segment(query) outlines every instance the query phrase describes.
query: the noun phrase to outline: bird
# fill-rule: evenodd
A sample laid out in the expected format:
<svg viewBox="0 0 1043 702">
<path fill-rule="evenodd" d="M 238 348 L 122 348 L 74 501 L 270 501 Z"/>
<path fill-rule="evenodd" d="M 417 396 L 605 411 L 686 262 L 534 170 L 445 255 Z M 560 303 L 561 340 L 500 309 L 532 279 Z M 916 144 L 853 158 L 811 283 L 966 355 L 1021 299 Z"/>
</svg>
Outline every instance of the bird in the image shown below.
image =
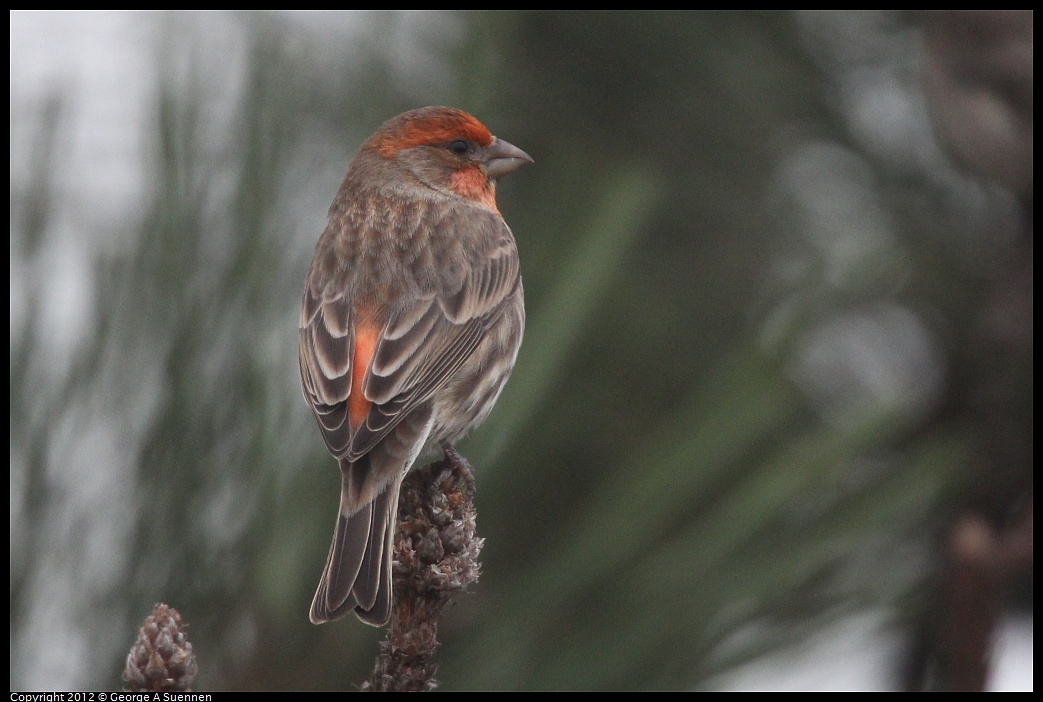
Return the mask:
<svg viewBox="0 0 1043 702">
<path fill-rule="evenodd" d="M 334 199 L 306 279 L 300 318 L 299 366 L 302 388 L 328 450 L 338 462 L 341 473 L 340 505 L 332 543 L 311 607 L 310 620 L 317 624 L 336 620 L 353 611 L 366 624 L 381 626 L 389 622 L 392 606 L 391 562 L 399 493 L 403 478 L 420 456 L 452 444 L 489 415 L 516 362 L 525 326 L 524 297 L 517 244 L 496 203 L 496 180 L 534 161 L 526 152 L 495 136 L 471 114 L 450 107 L 426 107 L 403 113 L 387 121 L 359 148 Z"/>
</svg>

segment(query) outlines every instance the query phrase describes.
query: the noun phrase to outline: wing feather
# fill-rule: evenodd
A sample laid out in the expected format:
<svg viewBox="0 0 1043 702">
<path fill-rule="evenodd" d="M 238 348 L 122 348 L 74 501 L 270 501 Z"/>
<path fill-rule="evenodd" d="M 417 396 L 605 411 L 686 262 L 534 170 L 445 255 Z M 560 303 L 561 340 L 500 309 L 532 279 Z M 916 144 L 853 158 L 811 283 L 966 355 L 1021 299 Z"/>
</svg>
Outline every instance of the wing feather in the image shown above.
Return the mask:
<svg viewBox="0 0 1043 702">
<path fill-rule="evenodd" d="M 411 411 L 427 400 L 455 374 L 479 346 L 486 329 L 496 320 L 520 283 L 518 251 L 504 220 L 492 214 L 482 222 L 483 235 L 473 237 L 474 247 L 453 264 L 463 268 L 462 274 L 445 288 L 418 296 L 389 314 L 362 384 L 365 398 L 373 403 L 365 421 L 352 431 L 347 400 L 352 390 L 352 366 L 355 341 L 352 309 L 345 294 L 324 299 L 313 289 L 306 290 L 301 319 L 300 367 L 305 396 L 314 411 L 327 446 L 335 457 L 353 462 L 371 450 Z"/>
</svg>

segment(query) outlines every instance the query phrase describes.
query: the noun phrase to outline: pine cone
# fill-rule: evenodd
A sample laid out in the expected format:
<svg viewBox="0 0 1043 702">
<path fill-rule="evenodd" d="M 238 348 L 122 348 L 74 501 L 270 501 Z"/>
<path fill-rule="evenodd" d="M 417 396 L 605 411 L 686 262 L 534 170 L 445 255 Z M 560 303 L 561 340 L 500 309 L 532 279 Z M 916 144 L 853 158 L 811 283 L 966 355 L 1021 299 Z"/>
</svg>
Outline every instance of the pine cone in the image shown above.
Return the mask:
<svg viewBox="0 0 1043 702">
<path fill-rule="evenodd" d="M 151 615 L 147 617 L 139 632 L 138 638 L 128 655 L 123 678 L 134 692 L 154 691 L 188 691 L 198 671 L 197 665 L 179 613 L 168 605 L 160 603 L 156 605 Z"/>
</svg>

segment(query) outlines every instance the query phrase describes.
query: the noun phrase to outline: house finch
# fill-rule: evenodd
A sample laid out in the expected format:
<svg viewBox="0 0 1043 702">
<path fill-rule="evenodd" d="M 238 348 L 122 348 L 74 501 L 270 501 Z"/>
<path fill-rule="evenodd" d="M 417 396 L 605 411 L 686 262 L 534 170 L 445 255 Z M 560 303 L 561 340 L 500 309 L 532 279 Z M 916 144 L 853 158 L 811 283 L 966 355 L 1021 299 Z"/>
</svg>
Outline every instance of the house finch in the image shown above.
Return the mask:
<svg viewBox="0 0 1043 702">
<path fill-rule="evenodd" d="M 388 121 L 365 142 L 351 164 L 330 209 L 328 226 L 321 237 L 306 281 L 300 323 L 299 363 L 304 394 L 315 415 L 328 450 L 339 461 L 342 477 L 340 508 L 331 549 L 309 615 L 314 624 L 339 619 L 352 609 L 362 621 L 379 626 L 388 622 L 391 605 L 391 555 L 400 486 L 407 471 L 425 450 L 455 441 L 488 415 L 514 366 L 524 327 L 523 293 L 516 242 L 495 204 L 495 179 L 533 161 L 525 152 L 493 136 L 473 115 L 441 106 L 409 111 Z"/>
</svg>

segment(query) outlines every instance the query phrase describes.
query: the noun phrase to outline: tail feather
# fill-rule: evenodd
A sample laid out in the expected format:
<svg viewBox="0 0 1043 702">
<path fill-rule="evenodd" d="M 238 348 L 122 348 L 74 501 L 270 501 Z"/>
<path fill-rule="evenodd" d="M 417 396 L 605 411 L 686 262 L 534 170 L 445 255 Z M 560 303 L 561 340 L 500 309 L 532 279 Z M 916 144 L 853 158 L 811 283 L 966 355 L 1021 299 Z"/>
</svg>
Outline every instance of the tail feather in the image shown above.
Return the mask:
<svg viewBox="0 0 1043 702">
<path fill-rule="evenodd" d="M 353 610 L 361 620 L 376 626 L 384 625 L 390 617 L 391 605 L 391 567 L 392 545 L 395 529 L 400 481 L 393 481 L 383 492 L 352 515 L 346 517 L 343 507 L 339 514 L 333 540 L 322 576 L 311 606 L 310 620 L 317 624 L 337 620 Z M 345 476 L 341 490 L 347 490 L 348 481 Z"/>
<path fill-rule="evenodd" d="M 400 490 L 404 474 L 413 464 L 425 444 L 433 426 L 432 405 L 425 403 L 406 416 L 374 449 L 351 462 L 340 459 L 342 478 L 340 513 L 326 565 L 312 604 L 310 619 L 315 623 L 334 621 L 353 611 L 363 622 L 381 627 L 389 621 L 392 605 L 392 559 Z"/>
<path fill-rule="evenodd" d="M 390 617 L 392 602 L 391 567 L 400 482 L 396 480 L 372 502 L 373 518 L 370 538 L 353 591 L 357 604 L 354 611 L 361 620 L 375 626 L 383 626 Z"/>
<path fill-rule="evenodd" d="M 339 514 L 332 543 L 325 567 L 311 607 L 310 618 L 313 623 L 322 623 L 338 619 L 355 607 L 356 602 L 352 592 L 353 586 L 358 574 L 369 537 L 371 506 L 367 504 L 364 508 L 350 518 Z"/>
</svg>

